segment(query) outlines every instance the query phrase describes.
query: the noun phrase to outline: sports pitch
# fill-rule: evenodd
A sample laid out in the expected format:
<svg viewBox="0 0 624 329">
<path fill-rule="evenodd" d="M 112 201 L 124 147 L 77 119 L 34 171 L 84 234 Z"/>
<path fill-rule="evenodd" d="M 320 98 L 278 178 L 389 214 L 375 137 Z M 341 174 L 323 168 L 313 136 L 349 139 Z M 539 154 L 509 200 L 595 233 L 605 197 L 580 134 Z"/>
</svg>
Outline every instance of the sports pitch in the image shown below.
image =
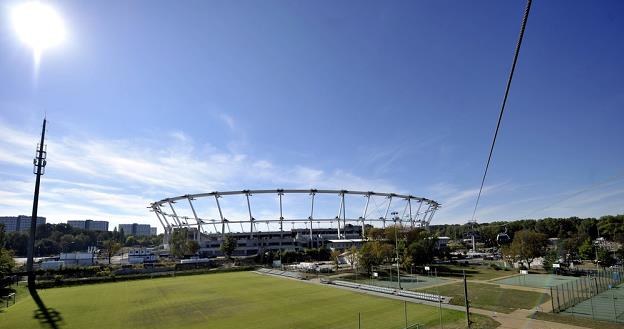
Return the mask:
<svg viewBox="0 0 624 329">
<path fill-rule="evenodd" d="M 500 284 L 511 285 L 524 286 L 538 288 L 548 288 L 552 287 L 569 282 L 573 281 L 578 280 L 578 277 L 568 276 L 555 275 L 551 274 L 529 274 L 525 275 L 518 275 L 511 277 L 494 281 L 493 282 Z"/>
<path fill-rule="evenodd" d="M 100 284 L 41 290 L 41 295 L 47 306 L 59 312 L 62 319 L 61 328 L 225 328 L 298 328 L 358 328 L 357 315 L 361 312 L 361 328 L 381 329 L 403 328 L 405 324 L 403 302 L 304 282 L 261 275 L 249 272 L 202 275 Z M 30 298 L 23 298 L 0 314 L 0 328 L 40 328 L 40 324 L 33 317 L 36 306 Z M 439 310 L 434 307 L 408 303 L 407 308 L 409 324 L 420 323 L 428 327 L 439 326 Z M 463 314 L 457 311 L 443 310 L 444 328 L 459 328 L 463 326 Z"/>
<path fill-rule="evenodd" d="M 581 316 L 598 320 L 608 321 L 620 323 L 624 323 L 624 285 L 620 285 L 620 286 L 610 289 L 567 309 L 561 313 L 571 316 Z"/>
</svg>

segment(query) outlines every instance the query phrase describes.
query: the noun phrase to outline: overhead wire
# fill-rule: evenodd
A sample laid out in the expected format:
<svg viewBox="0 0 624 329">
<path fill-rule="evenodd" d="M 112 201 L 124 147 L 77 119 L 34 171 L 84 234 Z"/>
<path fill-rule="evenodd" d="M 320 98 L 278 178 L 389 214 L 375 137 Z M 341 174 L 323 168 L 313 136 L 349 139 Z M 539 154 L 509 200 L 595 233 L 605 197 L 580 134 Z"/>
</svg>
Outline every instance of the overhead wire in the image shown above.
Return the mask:
<svg viewBox="0 0 624 329">
<path fill-rule="evenodd" d="M 497 122 L 496 128 L 490 149 L 487 161 L 481 183 L 475 205 L 470 222 L 474 223 L 476 213 L 488 171 L 491 161 L 497 137 L 509 94 L 510 88 L 518 58 L 530 10 L 532 2 L 532 0 L 527 0 L 527 1 L 521 25 L 520 31 L 515 50 L 512 64 L 506 87 L 504 96 Z"/>
</svg>

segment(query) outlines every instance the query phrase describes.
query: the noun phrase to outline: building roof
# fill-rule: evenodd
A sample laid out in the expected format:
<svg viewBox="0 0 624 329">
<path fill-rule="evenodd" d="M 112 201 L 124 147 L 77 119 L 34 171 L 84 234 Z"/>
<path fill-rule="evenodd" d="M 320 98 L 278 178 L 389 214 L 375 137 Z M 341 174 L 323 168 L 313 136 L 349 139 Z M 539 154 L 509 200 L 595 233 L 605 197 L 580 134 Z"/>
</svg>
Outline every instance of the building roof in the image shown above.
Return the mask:
<svg viewBox="0 0 624 329">
<path fill-rule="evenodd" d="M 337 239 L 335 240 L 328 240 L 329 242 L 334 243 L 339 243 L 356 242 L 362 242 L 365 240 L 361 239 Z"/>
</svg>

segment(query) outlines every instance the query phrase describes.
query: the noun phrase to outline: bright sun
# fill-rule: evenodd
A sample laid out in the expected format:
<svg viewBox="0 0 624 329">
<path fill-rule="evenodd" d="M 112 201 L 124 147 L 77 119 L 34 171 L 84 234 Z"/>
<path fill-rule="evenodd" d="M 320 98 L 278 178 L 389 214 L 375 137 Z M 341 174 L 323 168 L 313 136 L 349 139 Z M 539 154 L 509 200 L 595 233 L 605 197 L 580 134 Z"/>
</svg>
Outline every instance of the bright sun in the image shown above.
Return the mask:
<svg viewBox="0 0 624 329">
<path fill-rule="evenodd" d="M 66 30 L 62 18 L 52 7 L 37 1 L 33 1 L 20 4 L 14 7 L 11 13 L 12 23 L 17 34 L 22 41 L 33 49 L 36 57 L 40 56 L 41 52 L 46 49 L 60 44 L 65 38 Z"/>
</svg>

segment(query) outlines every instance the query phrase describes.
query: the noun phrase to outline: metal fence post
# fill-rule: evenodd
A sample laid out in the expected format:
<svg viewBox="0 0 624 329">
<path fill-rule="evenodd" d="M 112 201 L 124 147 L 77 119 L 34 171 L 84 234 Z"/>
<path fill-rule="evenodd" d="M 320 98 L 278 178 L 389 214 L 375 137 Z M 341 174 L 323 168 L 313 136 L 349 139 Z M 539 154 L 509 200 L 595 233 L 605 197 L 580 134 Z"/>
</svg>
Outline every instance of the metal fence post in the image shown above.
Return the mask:
<svg viewBox="0 0 624 329">
<path fill-rule="evenodd" d="M 617 323 L 617 313 L 615 299 L 614 293 L 612 292 L 612 299 L 613 305 L 614 317 L 613 321 Z"/>
<path fill-rule="evenodd" d="M 562 285 L 563 300 L 563 304 L 564 310 L 567 309 L 568 302 L 566 301 L 569 299 L 568 282 L 567 282 Z M 567 299 L 566 297 L 567 294 Z"/>
<path fill-rule="evenodd" d="M 361 329 L 361 314 L 362 313 L 358 312 L 358 329 Z"/>
<path fill-rule="evenodd" d="M 574 282 L 575 290 L 576 300 L 576 304 L 580 303 L 581 301 L 581 297 L 579 293 L 579 284 L 578 280 L 575 280 Z"/>
<path fill-rule="evenodd" d="M 591 293 L 591 289 L 590 291 L 590 295 L 589 297 L 591 310 L 592 316 L 593 321 L 595 319 L 594 310 L 593 301 L 593 297 Z M 590 284 L 591 286 L 591 281 Z"/>
<path fill-rule="evenodd" d="M 551 303 L 551 312 L 554 313 L 555 313 L 554 301 L 553 290 L 551 285 L 550 289 Z"/>
<path fill-rule="evenodd" d="M 557 303 L 557 313 L 560 312 L 560 306 L 559 291 L 558 286 L 555 286 L 556 291 Z"/>
<path fill-rule="evenodd" d="M 405 328 L 407 329 L 408 327 L 407 309 L 407 301 L 404 301 L 404 310 L 405 324 Z"/>
</svg>

